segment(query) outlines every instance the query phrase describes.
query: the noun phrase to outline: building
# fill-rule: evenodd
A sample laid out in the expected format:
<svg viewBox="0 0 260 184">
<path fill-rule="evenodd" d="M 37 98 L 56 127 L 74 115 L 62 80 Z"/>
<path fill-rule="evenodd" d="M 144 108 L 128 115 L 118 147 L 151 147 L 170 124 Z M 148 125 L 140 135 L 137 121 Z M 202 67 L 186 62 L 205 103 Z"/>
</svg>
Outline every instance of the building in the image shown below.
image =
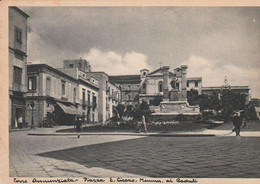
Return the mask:
<svg viewBox="0 0 260 184">
<path fill-rule="evenodd" d="M 65 73 L 72 76 L 82 82 L 84 81 L 92 84 L 92 89 L 82 89 L 81 85 L 79 85 L 80 89 L 80 98 L 84 99 L 85 93 L 87 91 L 88 102 L 90 102 L 87 107 L 91 106 L 92 108 L 87 111 L 87 120 L 90 114 L 94 120 L 94 121 L 103 122 L 112 117 L 114 109 L 117 105 L 119 103 L 120 91 L 118 87 L 112 83 L 108 82 L 108 75 L 103 72 L 91 72 L 91 66 L 87 60 L 83 59 L 75 59 L 73 60 L 64 60 L 64 65 L 62 69 L 58 69 Z M 89 101 L 89 98 L 93 98 L 94 99 Z M 92 91 L 96 89 L 98 91 Z M 96 107 L 98 109 L 95 111 Z M 92 97 L 90 97 L 91 95 L 92 93 Z"/>
<path fill-rule="evenodd" d="M 90 69 L 89 71 L 90 66 L 88 62 L 85 60 L 79 59 L 81 60 L 66 60 L 65 59 L 63 68 L 59 68 L 59 70 L 69 75 L 78 80 L 79 99 L 79 103 L 78 108 L 82 113 L 85 118 L 84 118 L 87 123 L 93 123 L 98 122 L 98 103 L 99 83 L 98 79 L 90 75 L 89 74 Z"/>
<path fill-rule="evenodd" d="M 102 72 L 90 72 L 88 75 L 92 76 L 98 79 L 99 83 L 98 102 L 98 120 L 100 123 L 104 123 L 105 121 L 113 116 L 113 110 L 117 105 L 120 101 L 120 92 L 119 87 L 108 81 L 108 76 L 106 73 Z"/>
<path fill-rule="evenodd" d="M 28 91 L 26 103 L 27 111 L 26 117 L 26 121 L 29 125 L 33 126 L 37 126 L 42 125 L 48 120 L 48 117 L 53 117 L 56 124 L 61 125 L 66 125 L 73 124 L 76 116 L 81 116 L 83 113 L 79 106 L 80 102 L 79 93 L 79 81 L 75 78 L 62 72 L 61 71 L 50 66 L 45 64 L 32 64 L 27 66 L 28 84 Z"/>
<path fill-rule="evenodd" d="M 140 75 L 120 75 L 118 76 L 109 76 L 109 82 L 110 82 L 117 86 L 120 90 L 120 95 L 119 97 L 121 102 L 126 105 L 127 110 L 131 110 L 133 107 L 139 103 L 139 93 L 146 87 L 142 85 L 142 83 Z"/>
<path fill-rule="evenodd" d="M 126 105 L 127 109 L 132 109 L 136 105 L 142 102 L 143 100 L 147 102 L 152 105 L 155 98 L 164 98 L 167 100 L 174 100 L 174 96 L 169 97 L 171 93 L 167 92 L 175 90 L 181 91 L 180 96 L 177 98 L 181 100 L 186 100 L 186 72 L 187 66 L 183 65 L 179 68 L 177 68 L 171 73 L 168 66 L 164 66 L 154 71 L 150 72 L 146 69 L 141 70 L 139 75 L 127 75 L 109 76 L 109 81 L 113 83 L 121 89 L 121 95 L 122 103 Z M 165 85 L 164 83 L 165 80 Z"/>
<path fill-rule="evenodd" d="M 200 94 L 202 93 L 202 77 L 188 77 L 187 80 L 187 91 L 190 91 L 192 89 L 197 90 L 199 95 Z"/>
<path fill-rule="evenodd" d="M 9 128 L 18 128 L 16 127 L 22 128 L 27 126 L 25 119 L 26 109 L 26 101 L 25 101 L 27 89 L 27 72 L 26 68 L 27 60 L 27 33 L 28 25 L 27 23 L 29 16 L 17 7 L 9 7 Z"/>
<path fill-rule="evenodd" d="M 222 86 L 214 86 L 210 87 L 202 87 L 201 92 L 204 94 L 210 95 L 214 94 L 218 95 L 219 99 L 221 96 L 221 95 L 223 88 Z M 246 96 L 246 100 L 248 101 L 250 100 L 249 91 L 250 90 L 249 86 L 229 86 L 229 88 L 228 89 L 235 93 L 240 94 L 245 94 Z"/>
<path fill-rule="evenodd" d="M 64 68 L 77 68 L 83 71 L 87 72 L 91 72 L 91 66 L 87 60 L 83 59 L 79 58 L 81 59 L 69 60 L 64 60 L 63 64 Z"/>
</svg>

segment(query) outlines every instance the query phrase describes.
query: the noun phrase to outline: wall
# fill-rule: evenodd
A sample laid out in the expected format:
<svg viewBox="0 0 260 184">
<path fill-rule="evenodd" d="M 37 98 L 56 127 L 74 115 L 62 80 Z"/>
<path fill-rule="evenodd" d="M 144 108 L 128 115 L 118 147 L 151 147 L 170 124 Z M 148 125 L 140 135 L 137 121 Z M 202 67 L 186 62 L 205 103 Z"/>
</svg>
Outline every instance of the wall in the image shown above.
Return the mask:
<svg viewBox="0 0 260 184">
<path fill-rule="evenodd" d="M 107 95 L 107 91 L 106 93 L 108 86 L 108 75 L 103 72 L 93 72 L 89 73 L 90 76 L 94 76 L 98 81 L 99 83 L 98 100 L 98 122 L 102 122 L 104 123 L 106 119 L 107 113 L 107 109 L 106 111 L 107 105 L 107 100 L 106 102 Z"/>
</svg>

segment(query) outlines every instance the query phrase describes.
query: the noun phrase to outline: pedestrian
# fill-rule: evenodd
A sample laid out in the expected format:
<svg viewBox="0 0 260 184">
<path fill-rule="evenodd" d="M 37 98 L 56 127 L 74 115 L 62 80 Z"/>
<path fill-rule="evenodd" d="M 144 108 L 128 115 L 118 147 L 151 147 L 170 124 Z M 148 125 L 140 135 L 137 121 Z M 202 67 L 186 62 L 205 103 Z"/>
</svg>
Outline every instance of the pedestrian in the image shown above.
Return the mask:
<svg viewBox="0 0 260 184">
<path fill-rule="evenodd" d="M 146 116 L 142 115 L 142 123 L 144 127 L 144 130 L 147 134 L 147 128 L 146 124 L 145 117 Z"/>
<path fill-rule="evenodd" d="M 81 126 L 82 128 L 82 123 L 79 117 L 76 117 L 75 125 L 76 125 L 77 138 L 80 138 Z"/>
<path fill-rule="evenodd" d="M 147 128 L 146 124 L 145 117 L 143 114 L 142 116 L 141 119 L 142 117 L 141 121 L 138 121 L 137 125 L 136 129 L 137 128 L 136 132 L 139 133 L 142 131 L 143 128 L 144 132 L 147 132 Z"/>
<path fill-rule="evenodd" d="M 232 116 L 232 121 L 235 128 L 234 129 L 235 133 L 236 131 L 236 136 L 240 136 L 240 131 L 242 123 L 242 119 L 239 112 L 234 112 Z"/>
</svg>

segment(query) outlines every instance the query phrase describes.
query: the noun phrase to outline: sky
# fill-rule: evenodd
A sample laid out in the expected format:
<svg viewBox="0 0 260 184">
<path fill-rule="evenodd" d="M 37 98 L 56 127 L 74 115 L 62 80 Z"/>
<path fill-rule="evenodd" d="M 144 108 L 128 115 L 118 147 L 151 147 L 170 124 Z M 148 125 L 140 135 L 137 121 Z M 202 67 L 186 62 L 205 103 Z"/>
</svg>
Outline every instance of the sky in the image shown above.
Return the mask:
<svg viewBox="0 0 260 184">
<path fill-rule="evenodd" d="M 171 71 L 183 64 L 188 65 L 188 77 L 202 77 L 202 86 L 221 86 L 224 81 L 224 77 L 227 76 L 229 85 L 245 85 L 250 87 L 250 93 L 253 98 L 260 98 L 260 7 L 255 7 L 19 7 L 30 15 L 29 22 L 30 31 L 28 35 L 28 62 L 35 63 L 45 63 L 55 67 L 62 67 L 64 59 L 87 59 L 90 63 L 93 71 L 103 71 L 110 75 L 139 74 L 140 70 L 145 68 L 151 71 L 155 70 L 162 66 L 170 66 Z"/>
</svg>

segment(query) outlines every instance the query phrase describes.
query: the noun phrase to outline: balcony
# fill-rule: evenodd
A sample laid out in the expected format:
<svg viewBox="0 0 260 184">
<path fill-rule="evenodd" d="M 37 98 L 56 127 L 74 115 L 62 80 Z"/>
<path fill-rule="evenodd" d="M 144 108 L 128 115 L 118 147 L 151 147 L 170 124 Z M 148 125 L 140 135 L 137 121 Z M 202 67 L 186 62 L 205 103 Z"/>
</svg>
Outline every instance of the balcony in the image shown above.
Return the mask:
<svg viewBox="0 0 260 184">
<path fill-rule="evenodd" d="M 26 86 L 26 85 L 21 84 L 17 83 L 13 83 L 13 85 L 12 90 L 18 92 L 26 92 L 27 91 Z"/>
</svg>

